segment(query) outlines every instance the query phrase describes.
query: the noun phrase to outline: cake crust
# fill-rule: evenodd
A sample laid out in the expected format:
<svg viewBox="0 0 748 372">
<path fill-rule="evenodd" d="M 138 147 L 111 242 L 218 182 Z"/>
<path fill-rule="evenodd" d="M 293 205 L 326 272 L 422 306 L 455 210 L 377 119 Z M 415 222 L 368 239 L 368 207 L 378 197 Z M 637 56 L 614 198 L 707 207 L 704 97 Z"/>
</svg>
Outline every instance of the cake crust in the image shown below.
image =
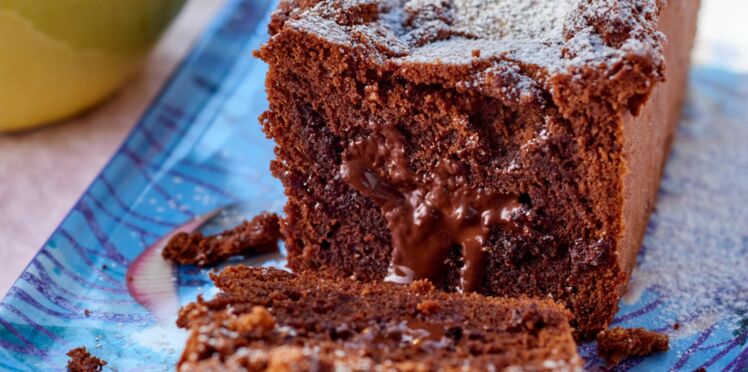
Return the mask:
<svg viewBox="0 0 748 372">
<path fill-rule="evenodd" d="M 283 1 L 270 24 L 272 39 L 256 53 L 270 65 L 266 81 L 271 109 L 261 117 L 265 132 L 278 143 L 272 171 L 283 182 L 289 199 L 282 228 L 289 253 L 289 265 L 296 270 L 317 270 L 326 275 L 401 282 L 429 278 L 439 289 L 507 296 L 547 296 L 564 302 L 574 314 L 580 336 L 593 336 L 610 322 L 635 260 L 658 183 L 681 98 L 698 1 L 665 2 L 652 0 L 580 1 L 393 0 Z M 666 35 L 677 35 L 666 45 Z"/>
</svg>

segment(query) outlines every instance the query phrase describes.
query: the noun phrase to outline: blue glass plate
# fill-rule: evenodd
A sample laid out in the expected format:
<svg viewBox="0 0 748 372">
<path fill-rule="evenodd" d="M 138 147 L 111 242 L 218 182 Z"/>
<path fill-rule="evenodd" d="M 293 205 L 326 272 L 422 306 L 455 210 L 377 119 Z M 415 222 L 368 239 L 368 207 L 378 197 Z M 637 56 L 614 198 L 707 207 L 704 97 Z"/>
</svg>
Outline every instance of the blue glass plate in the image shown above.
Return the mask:
<svg viewBox="0 0 748 372">
<path fill-rule="evenodd" d="M 265 65 L 249 55 L 267 38 L 266 25 L 275 2 L 271 0 L 231 0 L 174 74 L 134 130 L 0 303 L 0 369 L 15 370 L 64 369 L 68 349 L 83 345 L 118 370 L 173 369 L 187 334 L 173 325 L 178 307 L 193 300 L 198 293 L 213 294 L 206 270 L 190 266 L 175 268 L 158 258 L 160 245 L 175 231 L 200 229 L 210 234 L 264 210 L 280 212 L 285 201 L 280 184 L 269 174 L 268 165 L 273 156 L 273 144 L 263 136 L 256 118 L 267 108 L 264 87 Z M 643 326 L 671 334 L 671 351 L 643 359 L 631 359 L 617 369 L 690 371 L 698 367 L 742 371 L 748 366 L 748 208 L 748 148 L 741 140 L 748 140 L 747 78 L 719 70 L 700 68 L 693 71 L 691 94 L 664 179 L 657 211 L 652 219 L 631 288 L 614 323 L 618 326 Z M 592 342 L 579 347 L 590 368 L 601 367 Z M 283 266 L 283 255 L 251 258 L 249 264 Z"/>
</svg>

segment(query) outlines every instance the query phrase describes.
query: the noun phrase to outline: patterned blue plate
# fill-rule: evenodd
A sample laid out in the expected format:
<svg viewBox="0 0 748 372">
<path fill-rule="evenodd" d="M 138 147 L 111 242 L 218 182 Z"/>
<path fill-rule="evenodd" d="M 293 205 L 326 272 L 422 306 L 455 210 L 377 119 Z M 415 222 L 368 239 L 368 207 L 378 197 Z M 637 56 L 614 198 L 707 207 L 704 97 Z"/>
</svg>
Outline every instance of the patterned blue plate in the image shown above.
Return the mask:
<svg viewBox="0 0 748 372">
<path fill-rule="evenodd" d="M 265 29 L 274 0 L 238 0 L 230 2 L 178 69 L 129 137 L 12 287 L 0 305 L 0 369 L 15 370 L 64 369 L 68 349 L 82 345 L 109 362 L 108 368 L 119 370 L 152 370 L 173 369 L 187 334 L 173 325 L 178 307 L 193 300 L 198 293 L 213 294 L 206 271 L 193 266 L 174 268 L 158 258 L 161 245 L 173 232 L 198 229 L 213 233 L 263 210 L 280 211 L 285 200 L 279 183 L 269 175 L 268 164 L 273 156 L 272 145 L 262 133 L 256 119 L 266 107 L 264 84 L 265 65 L 249 55 L 267 37 Z M 703 67 L 694 69 L 690 97 L 665 176 L 656 213 L 652 218 L 638 268 L 615 323 L 624 326 L 643 326 L 671 334 L 671 351 L 644 359 L 632 359 L 618 369 L 689 371 L 702 366 L 710 370 L 744 371 L 748 365 L 748 147 L 744 144 L 748 137 L 748 77 Z M 579 347 L 591 370 L 601 366 L 591 342 Z M 250 258 L 249 264 L 283 266 L 283 255 Z"/>
</svg>

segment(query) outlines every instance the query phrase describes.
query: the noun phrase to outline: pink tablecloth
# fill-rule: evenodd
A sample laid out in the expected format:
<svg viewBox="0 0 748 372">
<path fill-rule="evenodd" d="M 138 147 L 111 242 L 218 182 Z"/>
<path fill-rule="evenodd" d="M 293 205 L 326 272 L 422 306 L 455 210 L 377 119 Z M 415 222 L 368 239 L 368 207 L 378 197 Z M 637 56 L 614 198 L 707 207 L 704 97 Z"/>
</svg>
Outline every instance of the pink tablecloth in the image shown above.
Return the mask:
<svg viewBox="0 0 748 372">
<path fill-rule="evenodd" d="M 11 135 L 0 135 L 0 297 L 4 294 L 114 151 L 129 130 L 133 126 L 172 70 L 190 48 L 195 38 L 220 8 L 225 0 L 191 0 L 153 52 L 144 70 L 118 94 L 106 103 L 83 115 L 52 127 Z"/>
</svg>

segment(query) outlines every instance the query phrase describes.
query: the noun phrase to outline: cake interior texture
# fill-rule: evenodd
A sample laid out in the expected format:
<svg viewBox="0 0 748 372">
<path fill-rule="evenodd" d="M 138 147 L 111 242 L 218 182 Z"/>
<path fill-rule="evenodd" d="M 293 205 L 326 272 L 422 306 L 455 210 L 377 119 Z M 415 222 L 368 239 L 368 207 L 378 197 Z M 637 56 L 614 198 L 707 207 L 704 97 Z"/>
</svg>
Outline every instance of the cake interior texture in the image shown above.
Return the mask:
<svg viewBox="0 0 748 372">
<path fill-rule="evenodd" d="M 617 302 L 628 281 L 654 201 L 683 94 L 698 5 L 698 0 L 424 0 L 282 0 L 270 23 L 271 40 L 255 53 L 270 65 L 266 83 L 270 107 L 261 119 L 266 134 L 277 142 L 272 171 L 283 183 L 288 200 L 282 225 L 290 267 L 296 271 L 314 270 L 322 275 L 401 283 L 427 278 L 439 289 L 490 295 L 547 297 L 562 302 L 572 311 L 578 336 L 588 337 L 605 328 L 617 310 Z"/>
<path fill-rule="evenodd" d="M 363 283 L 340 279 L 323 279 L 308 273 L 299 275 L 279 270 L 234 266 L 212 276 L 220 291 L 210 302 L 201 299 L 181 309 L 178 324 L 189 330 L 189 338 L 178 367 L 182 371 L 198 370 L 303 371 L 384 371 L 509 370 L 559 371 L 581 370 L 581 365 L 568 321 L 572 315 L 561 306 L 547 300 L 486 298 L 477 294 L 460 294 L 438 291 L 425 279 L 404 286 L 391 283 Z"/>
</svg>

